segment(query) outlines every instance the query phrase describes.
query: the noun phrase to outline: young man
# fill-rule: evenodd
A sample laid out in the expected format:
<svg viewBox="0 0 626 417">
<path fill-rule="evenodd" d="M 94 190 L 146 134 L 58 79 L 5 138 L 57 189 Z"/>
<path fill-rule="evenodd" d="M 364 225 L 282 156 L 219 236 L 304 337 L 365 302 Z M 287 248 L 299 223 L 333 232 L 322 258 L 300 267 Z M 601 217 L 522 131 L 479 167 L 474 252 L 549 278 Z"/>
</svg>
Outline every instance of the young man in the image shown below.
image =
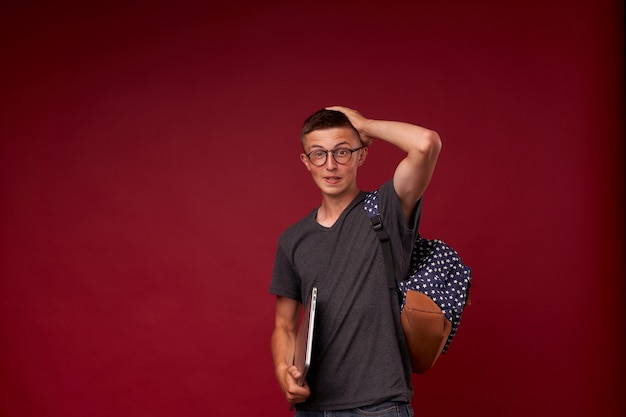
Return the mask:
<svg viewBox="0 0 626 417">
<path fill-rule="evenodd" d="M 399 318 L 399 306 L 393 289 L 389 289 L 380 242 L 363 208 L 364 193 L 357 187 L 357 169 L 364 163 L 373 138 L 385 141 L 407 153 L 398 165 L 392 179 L 379 188 L 378 199 L 383 223 L 390 236 L 395 260 L 407 272 L 421 209 L 421 198 L 431 179 L 441 147 L 440 137 L 434 131 L 408 123 L 369 119 L 352 109 L 336 106 L 316 112 L 305 121 L 301 134 L 303 153 L 299 156 L 321 192 L 321 205 L 307 216 L 286 230 L 279 239 L 270 292 L 276 295 L 275 327 L 271 342 L 276 377 L 288 402 L 297 406 L 296 416 L 324 416 L 323 411 L 341 411 L 340 415 L 357 415 L 359 409 L 371 412 L 389 410 L 390 415 L 413 415 L 410 403 L 412 394 L 410 361 Z M 318 288 L 318 312 L 316 320 L 312 364 L 303 387 L 296 384 L 301 372 L 293 365 L 298 319 L 303 304 L 314 286 Z"/>
</svg>

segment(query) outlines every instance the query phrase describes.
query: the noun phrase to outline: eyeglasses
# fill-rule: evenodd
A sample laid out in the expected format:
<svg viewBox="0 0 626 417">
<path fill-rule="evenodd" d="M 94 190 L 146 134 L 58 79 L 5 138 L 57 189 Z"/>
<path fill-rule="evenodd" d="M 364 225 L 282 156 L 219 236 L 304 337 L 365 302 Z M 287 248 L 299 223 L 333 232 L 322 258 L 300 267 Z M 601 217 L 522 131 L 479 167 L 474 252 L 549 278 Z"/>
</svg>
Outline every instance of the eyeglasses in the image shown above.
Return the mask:
<svg viewBox="0 0 626 417">
<path fill-rule="evenodd" d="M 332 154 L 335 161 L 339 164 L 345 164 L 349 162 L 353 153 L 363 148 L 363 146 L 360 147 L 355 149 L 343 148 L 338 148 L 331 151 L 331 150 L 316 149 L 307 154 L 306 155 L 313 165 L 318 166 L 322 166 L 326 163 L 329 152 Z"/>
</svg>

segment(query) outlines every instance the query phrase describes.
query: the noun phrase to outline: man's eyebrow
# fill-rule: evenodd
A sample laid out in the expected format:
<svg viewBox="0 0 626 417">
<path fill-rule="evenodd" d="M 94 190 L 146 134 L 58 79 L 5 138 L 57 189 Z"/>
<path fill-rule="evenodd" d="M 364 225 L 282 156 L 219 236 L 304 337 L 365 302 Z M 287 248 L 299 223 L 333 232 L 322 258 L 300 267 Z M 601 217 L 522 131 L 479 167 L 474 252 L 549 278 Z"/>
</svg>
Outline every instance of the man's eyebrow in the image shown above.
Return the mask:
<svg viewBox="0 0 626 417">
<path fill-rule="evenodd" d="M 350 146 L 350 143 L 346 141 L 345 141 L 335 145 L 333 149 L 336 149 L 340 147 Z M 315 144 L 311 146 L 311 148 L 322 149 L 326 150 L 325 148 L 320 145 Z"/>
</svg>

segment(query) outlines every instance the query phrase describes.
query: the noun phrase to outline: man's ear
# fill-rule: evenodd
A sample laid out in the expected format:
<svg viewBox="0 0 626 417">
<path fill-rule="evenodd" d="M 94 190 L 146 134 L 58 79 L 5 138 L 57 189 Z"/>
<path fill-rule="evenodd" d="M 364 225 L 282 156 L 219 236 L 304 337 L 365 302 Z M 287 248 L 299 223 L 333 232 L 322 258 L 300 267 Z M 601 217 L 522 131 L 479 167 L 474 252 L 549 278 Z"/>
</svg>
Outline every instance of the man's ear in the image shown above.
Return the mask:
<svg viewBox="0 0 626 417">
<path fill-rule="evenodd" d="M 368 147 L 365 147 L 358 151 L 359 153 L 358 166 L 361 166 L 364 162 L 367 156 L 368 152 Z"/>
<path fill-rule="evenodd" d="M 306 166 L 307 170 L 311 171 L 311 164 L 309 159 L 303 152 L 300 156 L 301 162 Z"/>
</svg>

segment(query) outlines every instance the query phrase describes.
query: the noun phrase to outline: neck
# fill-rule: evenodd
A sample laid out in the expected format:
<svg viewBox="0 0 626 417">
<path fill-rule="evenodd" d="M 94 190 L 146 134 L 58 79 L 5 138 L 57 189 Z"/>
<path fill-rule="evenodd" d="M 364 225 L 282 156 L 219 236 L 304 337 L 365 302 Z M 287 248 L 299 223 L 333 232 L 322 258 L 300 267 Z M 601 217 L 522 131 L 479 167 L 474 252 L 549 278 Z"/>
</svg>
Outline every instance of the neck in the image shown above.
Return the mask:
<svg viewBox="0 0 626 417">
<path fill-rule="evenodd" d="M 349 193 L 344 194 L 340 196 L 324 195 L 322 197 L 322 202 L 317 212 L 316 220 L 321 225 L 329 227 L 333 225 L 346 208 L 356 197 L 360 191 L 357 187 Z"/>
</svg>

